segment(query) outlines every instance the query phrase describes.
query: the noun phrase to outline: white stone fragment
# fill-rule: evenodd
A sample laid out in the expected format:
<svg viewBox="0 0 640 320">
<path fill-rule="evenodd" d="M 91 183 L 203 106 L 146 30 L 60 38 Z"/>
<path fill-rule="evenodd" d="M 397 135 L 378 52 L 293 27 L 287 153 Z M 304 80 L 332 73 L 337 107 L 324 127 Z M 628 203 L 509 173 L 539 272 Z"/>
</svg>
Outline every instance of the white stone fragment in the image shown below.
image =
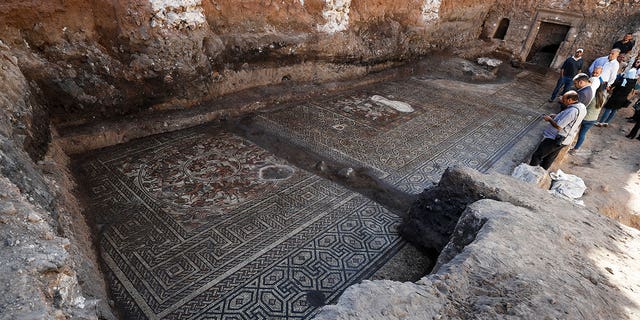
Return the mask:
<svg viewBox="0 0 640 320">
<path fill-rule="evenodd" d="M 202 0 L 149 0 L 151 4 L 154 16 L 151 23 L 152 27 L 162 27 L 179 29 L 188 28 L 194 29 L 202 25 L 206 22 L 202 5 Z"/>
<path fill-rule="evenodd" d="M 525 163 L 522 163 L 516 167 L 512 172 L 512 176 L 522 181 L 536 185 L 540 185 L 545 179 L 547 174 L 546 170 L 539 166 L 531 166 Z"/>
<path fill-rule="evenodd" d="M 347 29 L 349 24 L 349 15 L 351 0 L 325 0 L 325 6 L 323 10 L 322 14 L 326 21 L 327 22 L 323 25 L 318 26 L 318 30 L 322 32 L 329 33 L 333 33 L 343 31 Z"/>
<path fill-rule="evenodd" d="M 42 218 L 37 213 L 33 212 L 32 212 L 28 214 L 27 219 L 29 222 L 36 223 L 42 221 Z"/>
<path fill-rule="evenodd" d="M 391 100 L 379 95 L 375 95 L 370 98 L 373 101 L 383 105 L 387 107 L 389 107 L 397 111 L 405 113 L 409 113 L 414 111 L 410 104 L 401 101 Z"/>
<path fill-rule="evenodd" d="M 441 0 L 425 0 L 421 9 L 423 22 L 426 26 L 427 25 L 431 24 L 439 19 L 439 8 L 441 4 Z"/>
<path fill-rule="evenodd" d="M 485 57 L 481 57 L 477 59 L 477 63 L 481 65 L 483 65 L 491 67 L 497 67 L 502 64 L 502 61 L 498 59 L 496 59 Z"/>
</svg>

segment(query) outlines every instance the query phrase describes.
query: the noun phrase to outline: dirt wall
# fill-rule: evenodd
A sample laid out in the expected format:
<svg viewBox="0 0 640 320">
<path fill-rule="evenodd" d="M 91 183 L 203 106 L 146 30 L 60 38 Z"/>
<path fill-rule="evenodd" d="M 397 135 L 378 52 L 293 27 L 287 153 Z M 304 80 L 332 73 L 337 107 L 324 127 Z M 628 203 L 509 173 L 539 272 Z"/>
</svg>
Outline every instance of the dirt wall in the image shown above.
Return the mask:
<svg viewBox="0 0 640 320">
<path fill-rule="evenodd" d="M 433 50 L 443 50 L 469 58 L 496 52 L 508 59 L 520 59 L 527 54 L 536 35 L 536 24 L 544 19 L 569 24 L 574 29 L 558 51 L 558 57 L 564 57 L 577 47 L 584 47 L 587 61 L 604 54 L 614 41 L 630 30 L 640 36 L 640 3 L 625 1 L 544 1 L 414 0 L 404 1 L 382 0 L 355 1 L 301 0 L 274 1 L 268 0 L 117 0 L 111 1 L 89 0 L 5 0 L 0 3 L 0 166 L 2 188 L 10 191 L 1 194 L 0 223 L 10 227 L 1 229 L 6 245 L 12 247 L 1 260 L 10 262 L 3 274 L 24 280 L 27 299 L 17 300 L 12 286 L 6 285 L 1 304 L 20 314 L 33 312 L 42 318 L 85 316 L 110 318 L 108 307 L 86 228 L 72 193 L 74 185 L 63 153 L 52 140 L 50 125 L 66 127 L 120 117 L 141 111 L 153 112 L 167 108 L 194 108 L 214 98 L 253 87 L 280 83 L 323 82 L 357 77 L 405 62 Z M 504 40 L 492 39 L 497 24 L 503 18 L 511 19 Z M 53 261 L 32 258 L 32 242 L 58 258 Z M 25 309 L 11 301 L 21 301 L 34 307 Z M 82 288 L 83 284 L 96 284 L 90 288 Z"/>
<path fill-rule="evenodd" d="M 18 67 L 18 60 L 3 43 L 0 47 L 0 238 L 2 242 L 0 273 L 0 319 L 113 319 L 105 287 L 91 243 L 91 233 L 85 223 L 81 210 L 72 192 L 75 186 L 67 165 L 66 156 L 54 143 L 50 143 L 48 121 L 44 120 L 42 115 L 44 107 L 39 101 L 40 92 L 24 76 Z"/>
<path fill-rule="evenodd" d="M 563 15 L 577 16 L 574 29 L 559 51 L 561 57 L 578 47 L 586 48 L 585 57 L 600 56 L 623 32 L 639 30 L 638 3 L 592 0 L 580 3 L 552 1 L 526 1 L 522 2 L 465 0 L 357 1 L 290 0 L 286 1 L 249 0 L 240 2 L 225 0 L 122 0 L 118 1 L 64 0 L 41 2 L 11 0 L 0 3 L 0 39 L 10 46 L 27 78 L 36 82 L 47 98 L 46 108 L 60 126 L 128 114 L 161 104 L 188 107 L 196 106 L 213 98 L 252 87 L 292 80 L 296 82 L 319 82 L 357 76 L 370 72 L 370 66 L 393 61 L 406 61 L 434 49 L 445 50 L 467 57 L 474 57 L 498 50 L 508 57 L 521 59 L 527 55 L 540 10 L 550 10 Z M 491 40 L 501 18 L 509 18 L 511 23 L 504 40 Z M 345 68 L 358 71 L 343 75 L 325 71 Z"/>
</svg>

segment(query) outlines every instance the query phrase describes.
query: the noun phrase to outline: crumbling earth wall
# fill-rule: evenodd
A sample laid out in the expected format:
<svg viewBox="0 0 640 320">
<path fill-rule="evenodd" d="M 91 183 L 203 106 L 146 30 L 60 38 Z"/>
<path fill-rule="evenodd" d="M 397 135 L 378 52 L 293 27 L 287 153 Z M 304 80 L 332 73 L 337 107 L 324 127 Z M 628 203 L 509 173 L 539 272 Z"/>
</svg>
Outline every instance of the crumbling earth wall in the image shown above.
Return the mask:
<svg viewBox="0 0 640 320">
<path fill-rule="evenodd" d="M 257 86 L 294 82 L 321 82 L 356 77 L 421 55 L 431 50 L 445 50 L 468 57 L 475 57 L 498 49 L 508 56 L 519 58 L 526 55 L 528 39 L 536 36 L 533 30 L 539 10 L 551 10 L 560 16 L 579 16 L 576 26 L 559 53 L 563 57 L 576 47 L 585 47 L 587 56 L 599 54 L 626 31 L 639 31 L 638 3 L 626 1 L 535 1 L 419 0 L 401 1 L 299 0 L 273 1 L 253 0 L 240 2 L 227 0 L 125 0 L 114 1 L 80 0 L 34 1 L 10 0 L 0 3 L 0 39 L 10 47 L 27 79 L 35 81 L 47 97 L 47 110 L 59 124 L 75 124 L 150 109 L 193 107 L 218 96 Z M 504 40 L 492 40 L 491 36 L 501 18 L 509 18 L 511 23 Z"/>
<path fill-rule="evenodd" d="M 569 12 L 584 16 L 584 30 L 576 33 L 575 42 L 567 42 L 564 51 L 580 45 L 588 52 L 600 50 L 627 31 L 638 31 L 638 3 L 626 1 L 539 1 L 415 0 L 405 1 L 295 0 L 283 1 L 253 0 L 241 1 L 219 0 L 59 0 L 45 1 L 5 0 L 0 3 L 0 180 L 1 187 L 0 230 L 4 248 L 0 251 L 4 284 L 0 306 L 7 314 L 39 318 L 111 318 L 106 294 L 80 209 L 71 192 L 74 186 L 65 155 L 57 146 L 55 128 L 96 122 L 141 111 L 154 112 L 170 108 L 194 108 L 212 98 L 258 86 L 302 82 L 322 82 L 357 77 L 412 59 L 432 50 L 440 50 L 471 57 L 499 50 L 508 57 L 519 58 L 539 8 Z M 484 37 L 500 17 L 509 17 L 512 22 L 503 42 Z"/>
<path fill-rule="evenodd" d="M 90 234 L 77 201 L 70 192 L 74 186 L 73 179 L 67 168 L 66 155 L 50 141 L 48 122 L 42 121 L 43 105 L 39 100 L 39 94 L 20 71 L 17 58 L 13 56 L 7 46 L 0 44 L 0 262 L 0 319 L 114 319 L 109 306 L 104 282 L 92 250 Z"/>
</svg>

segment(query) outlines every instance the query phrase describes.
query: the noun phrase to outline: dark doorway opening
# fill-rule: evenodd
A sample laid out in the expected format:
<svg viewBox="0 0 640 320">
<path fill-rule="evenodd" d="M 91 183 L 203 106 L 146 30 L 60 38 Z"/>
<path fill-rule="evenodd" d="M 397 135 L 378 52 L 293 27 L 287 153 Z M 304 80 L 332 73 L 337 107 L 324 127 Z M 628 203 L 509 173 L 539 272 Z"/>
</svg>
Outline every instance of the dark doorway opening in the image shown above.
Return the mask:
<svg viewBox="0 0 640 320">
<path fill-rule="evenodd" d="M 534 42 L 527 58 L 527 62 L 546 67 L 549 67 L 553 61 L 560 46 L 565 39 L 567 34 L 571 26 L 551 23 L 542 22 L 539 29 Z"/>
<path fill-rule="evenodd" d="M 502 18 L 500 22 L 496 31 L 493 38 L 503 40 L 507 32 L 510 22 L 510 20 L 506 18 Z"/>
</svg>

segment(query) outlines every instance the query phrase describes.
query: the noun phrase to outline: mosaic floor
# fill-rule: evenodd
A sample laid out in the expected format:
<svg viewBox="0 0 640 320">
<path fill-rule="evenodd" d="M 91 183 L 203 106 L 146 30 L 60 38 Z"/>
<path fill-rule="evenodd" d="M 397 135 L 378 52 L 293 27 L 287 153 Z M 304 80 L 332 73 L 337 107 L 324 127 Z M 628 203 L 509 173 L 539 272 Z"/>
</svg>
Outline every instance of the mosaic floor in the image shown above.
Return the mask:
<svg viewBox="0 0 640 320">
<path fill-rule="evenodd" d="M 322 304 L 334 302 L 347 287 L 371 275 L 405 244 L 396 233 L 400 218 L 380 205 L 341 186 L 300 169 L 243 138 L 212 126 L 205 126 L 137 140 L 93 154 L 79 163 L 91 197 L 91 212 L 104 227 L 100 247 L 114 300 L 126 319 L 309 319 Z M 253 122 L 268 134 L 280 137 L 322 156 L 355 167 L 367 167 L 377 176 L 406 192 L 417 193 L 436 182 L 447 167 L 458 164 L 486 171 L 511 148 L 538 120 L 538 113 L 518 105 L 534 99 L 546 100 L 546 93 L 532 85 L 539 79 L 529 78 L 507 84 L 487 95 L 471 95 L 435 87 L 429 78 L 415 77 L 406 81 L 387 82 L 298 104 L 256 117 Z"/>
<path fill-rule="evenodd" d="M 93 212 L 99 212 L 101 223 L 108 225 L 101 242 L 102 255 L 108 267 L 111 289 L 126 319 L 307 319 L 320 305 L 333 300 L 348 286 L 369 275 L 402 244 L 395 231 L 400 219 L 376 203 L 330 182 L 293 167 L 246 140 L 214 128 L 205 127 L 153 137 L 104 151 L 82 164 L 83 173 L 89 178 Z"/>
<path fill-rule="evenodd" d="M 499 92 L 511 92 L 513 99 L 496 97 L 490 95 L 485 98 L 466 96 L 458 90 L 441 90 L 429 85 L 430 79 L 414 78 L 408 81 L 383 83 L 340 95 L 296 105 L 278 112 L 265 114 L 258 117 L 255 124 L 271 134 L 281 137 L 333 160 L 346 164 L 369 168 L 379 177 L 403 191 L 411 193 L 419 193 L 437 181 L 448 166 L 461 165 L 485 171 L 539 121 L 538 114 L 518 107 L 520 101 L 530 99 L 536 92 L 519 90 L 516 84 L 504 88 Z M 372 100 L 374 95 L 380 95 L 390 100 L 401 101 L 412 106 L 414 112 L 400 112 Z M 489 103 L 494 100 L 506 100 L 508 105 Z M 524 97 L 518 93 L 528 92 Z"/>
</svg>

